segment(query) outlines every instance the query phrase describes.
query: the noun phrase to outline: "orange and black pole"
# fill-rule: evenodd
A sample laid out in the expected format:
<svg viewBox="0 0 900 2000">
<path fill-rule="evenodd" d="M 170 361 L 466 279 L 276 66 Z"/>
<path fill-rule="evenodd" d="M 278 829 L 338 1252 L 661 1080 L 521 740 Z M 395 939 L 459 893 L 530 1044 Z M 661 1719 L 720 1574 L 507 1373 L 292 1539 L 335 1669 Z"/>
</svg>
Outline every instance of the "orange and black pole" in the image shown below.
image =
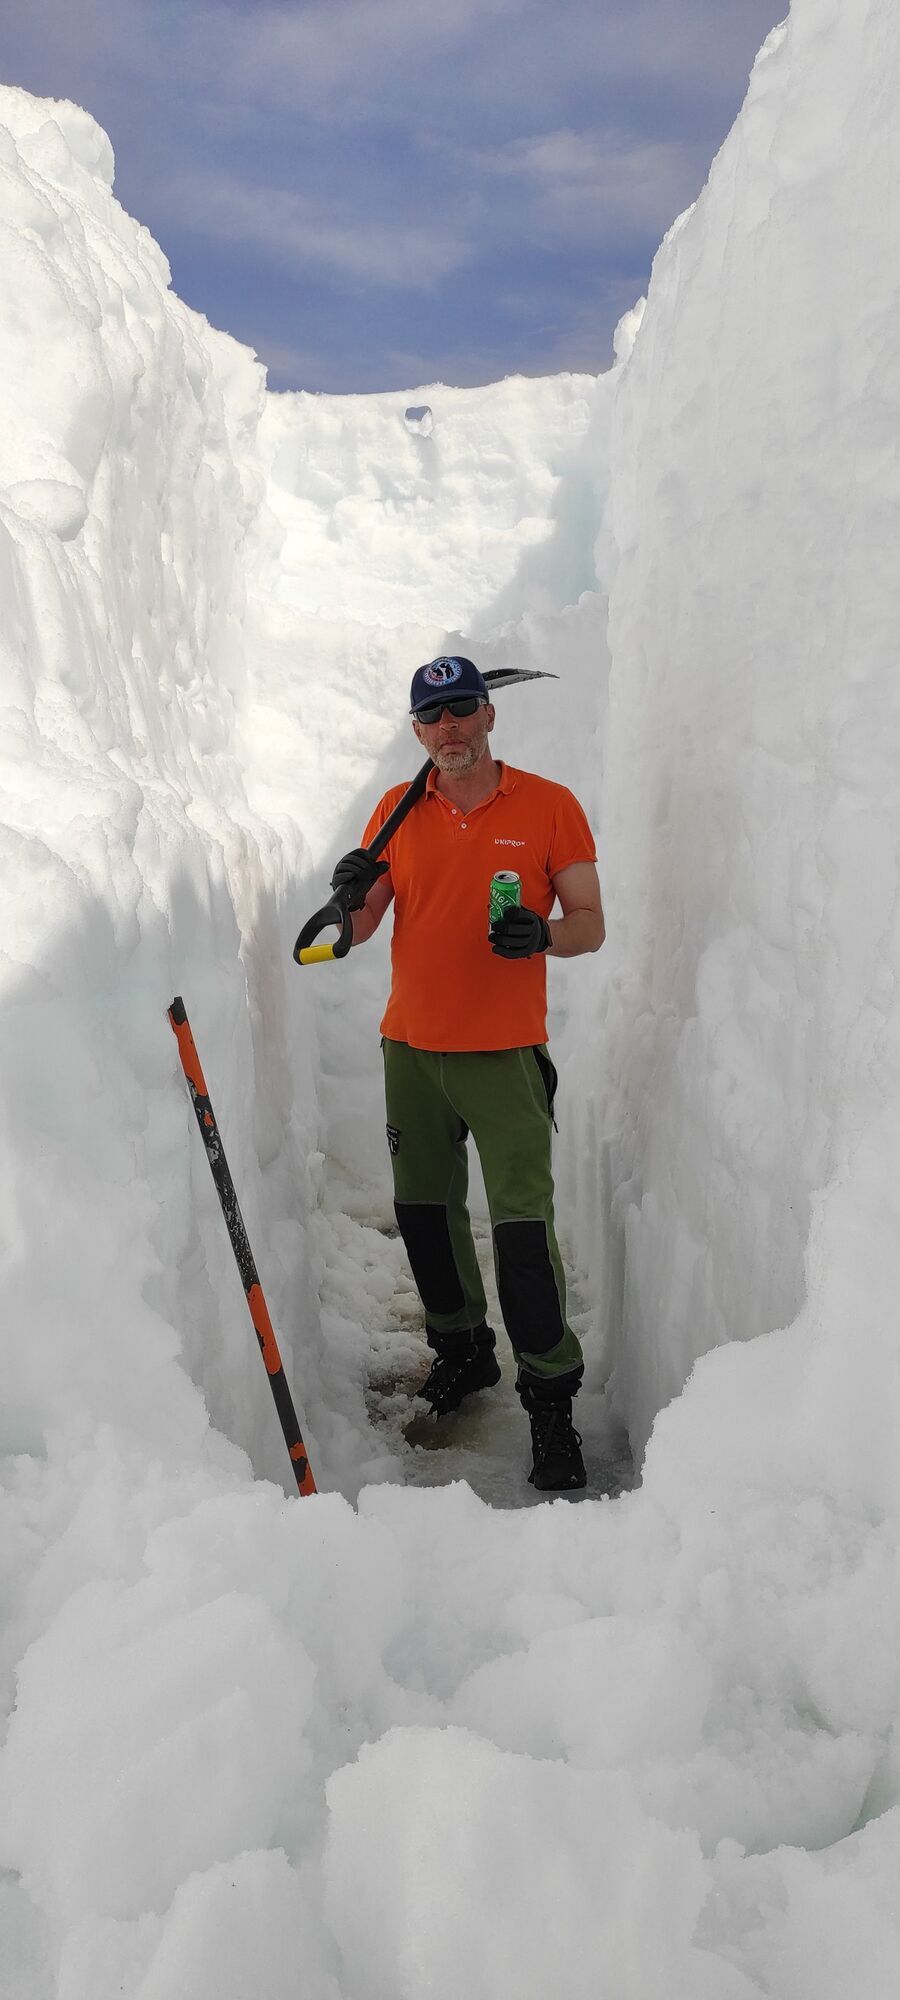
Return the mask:
<svg viewBox="0 0 900 2000">
<path fill-rule="evenodd" d="M 167 1012 L 178 1043 L 179 1053 L 217 1192 L 219 1197 L 288 1451 L 298 1490 L 304 1496 L 317 1491 L 269 1312 L 265 1301 L 203 1073 L 182 998 L 176 996 Z"/>
</svg>

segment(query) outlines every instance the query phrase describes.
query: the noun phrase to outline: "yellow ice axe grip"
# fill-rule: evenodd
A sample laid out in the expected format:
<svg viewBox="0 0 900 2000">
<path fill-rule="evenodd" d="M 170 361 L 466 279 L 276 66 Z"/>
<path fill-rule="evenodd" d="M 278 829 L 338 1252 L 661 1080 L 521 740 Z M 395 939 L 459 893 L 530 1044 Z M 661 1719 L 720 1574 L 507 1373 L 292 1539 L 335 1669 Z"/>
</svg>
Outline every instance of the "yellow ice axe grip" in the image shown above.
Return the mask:
<svg viewBox="0 0 900 2000">
<path fill-rule="evenodd" d="M 319 963 L 335 959 L 339 960 L 346 956 L 352 945 L 352 915 L 346 906 L 345 893 L 336 892 L 331 901 L 311 917 L 298 936 L 293 951 L 294 961 L 301 966 Z M 334 924 L 340 928 L 340 936 L 331 942 L 319 944 L 315 942 L 322 930 Z"/>
<path fill-rule="evenodd" d="M 308 965 L 333 960 L 335 956 L 335 947 L 333 943 L 304 947 L 297 952 L 297 962 L 302 965 Z"/>
<path fill-rule="evenodd" d="M 293 959 L 300 966 L 346 957 L 353 944 L 352 914 L 347 907 L 347 899 L 351 892 L 344 888 L 335 890 L 330 901 L 314 914 L 303 927 L 293 948 Z M 433 768 L 430 757 L 422 767 L 365 852 L 374 860 L 380 856 L 395 832 L 424 791 L 429 774 Z M 341 935 L 330 945 L 318 945 L 314 942 L 320 932 L 330 925 L 338 925 Z"/>
</svg>

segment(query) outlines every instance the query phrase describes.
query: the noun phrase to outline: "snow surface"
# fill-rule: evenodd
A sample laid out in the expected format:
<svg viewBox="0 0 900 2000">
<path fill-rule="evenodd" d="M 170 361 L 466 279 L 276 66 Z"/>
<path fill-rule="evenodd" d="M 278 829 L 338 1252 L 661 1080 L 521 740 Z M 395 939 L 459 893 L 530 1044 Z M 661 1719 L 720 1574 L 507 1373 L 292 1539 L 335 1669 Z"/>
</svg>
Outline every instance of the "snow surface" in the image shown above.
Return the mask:
<svg viewBox="0 0 900 2000">
<path fill-rule="evenodd" d="M 623 322 L 612 374 L 368 398 L 268 397 L 255 359 L 176 300 L 160 250 L 114 201 L 109 142 L 77 108 L 1 93 L 0 542 L 4 1391 L 3 1684 L 9 1723 L 0 1762 L 0 1991 L 18 2000 L 295 2000 L 596 1994 L 606 2000 L 884 2000 L 900 1975 L 898 1464 L 897 828 L 896 595 L 900 18 L 888 0 L 799 0 L 758 58 L 745 106 L 699 200 L 659 250 L 646 303 Z M 598 827 L 609 939 L 601 957 L 551 966 L 551 1041 L 561 1074 L 557 1176 L 575 1309 L 590 1354 L 585 1412 L 595 1494 L 616 1487 L 618 1421 L 644 1456 L 641 1485 L 614 1498 L 526 1505 L 524 1429 L 508 1385 L 431 1453 L 402 1436 L 423 1343 L 391 1211 L 376 1050 L 387 936 L 340 966 L 300 975 L 289 947 L 381 789 L 417 768 L 403 714 L 411 665 L 463 639 L 484 665 L 540 665 L 561 677 L 498 697 L 497 751 L 573 785 Z M 175 991 L 184 994 L 322 1489 L 296 1499 L 165 1015 Z"/>
</svg>

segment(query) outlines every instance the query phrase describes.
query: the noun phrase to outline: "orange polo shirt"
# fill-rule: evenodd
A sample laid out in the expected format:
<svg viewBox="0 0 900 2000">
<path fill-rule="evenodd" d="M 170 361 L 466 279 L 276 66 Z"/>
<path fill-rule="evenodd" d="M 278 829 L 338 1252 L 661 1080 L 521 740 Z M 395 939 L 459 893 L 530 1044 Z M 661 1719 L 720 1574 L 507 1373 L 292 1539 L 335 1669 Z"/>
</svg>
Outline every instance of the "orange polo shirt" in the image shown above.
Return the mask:
<svg viewBox="0 0 900 2000">
<path fill-rule="evenodd" d="M 548 918 L 556 900 L 551 878 L 573 863 L 596 861 L 595 844 L 582 808 L 567 787 L 501 763 L 497 790 L 468 813 L 436 790 L 437 770 L 431 770 L 425 791 L 384 850 L 394 894 L 391 996 L 380 1028 L 386 1037 L 425 1050 L 452 1051 L 505 1049 L 546 1043 L 546 955 L 511 961 L 493 953 L 488 938 L 490 881 L 495 872 L 513 870 L 521 877 L 521 903 Z M 398 784 L 384 795 L 366 827 L 363 844 L 370 844 L 408 787 Z"/>
</svg>

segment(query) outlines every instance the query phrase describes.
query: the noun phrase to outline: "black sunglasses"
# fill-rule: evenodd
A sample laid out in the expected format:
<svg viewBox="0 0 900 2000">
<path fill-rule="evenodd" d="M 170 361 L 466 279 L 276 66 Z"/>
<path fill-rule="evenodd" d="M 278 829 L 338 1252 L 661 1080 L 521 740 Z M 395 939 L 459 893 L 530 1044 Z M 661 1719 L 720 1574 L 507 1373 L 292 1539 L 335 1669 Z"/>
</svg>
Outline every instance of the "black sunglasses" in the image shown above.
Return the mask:
<svg viewBox="0 0 900 2000">
<path fill-rule="evenodd" d="M 460 719 L 471 717 L 480 705 L 486 705 L 485 698 L 479 695 L 469 695 L 448 699 L 420 707 L 414 713 L 415 719 L 427 726 L 437 723 L 445 708 L 453 718 Z"/>
</svg>

